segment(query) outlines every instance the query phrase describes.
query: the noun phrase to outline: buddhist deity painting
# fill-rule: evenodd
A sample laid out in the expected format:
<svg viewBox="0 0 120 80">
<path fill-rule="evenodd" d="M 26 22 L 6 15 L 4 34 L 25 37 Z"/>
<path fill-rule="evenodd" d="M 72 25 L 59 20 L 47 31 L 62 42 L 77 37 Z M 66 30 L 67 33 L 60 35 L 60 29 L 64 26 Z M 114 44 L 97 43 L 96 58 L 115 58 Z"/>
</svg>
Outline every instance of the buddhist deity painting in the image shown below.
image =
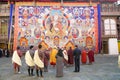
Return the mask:
<svg viewBox="0 0 120 80">
<path fill-rule="evenodd" d="M 66 44 L 70 42 L 75 45 L 77 44 L 79 47 L 94 48 L 97 52 L 98 46 L 98 19 L 97 14 L 98 16 L 97 9 L 97 5 L 91 6 L 75 6 L 76 3 L 72 3 L 75 5 L 71 6 L 59 6 L 43 5 L 41 2 L 42 6 L 22 6 L 22 5 L 14 7 L 19 11 L 15 11 L 16 15 L 15 16 L 15 26 L 17 26 L 16 29 L 15 36 L 17 40 L 14 41 L 14 44 L 18 45 L 21 43 L 20 40 L 23 36 L 27 41 L 27 46 L 34 45 L 38 46 L 37 45 L 41 42 L 44 41 L 44 45 L 45 44 L 49 47 L 58 46 L 56 47 L 61 47 L 66 46 Z M 54 2 L 53 5 L 55 4 Z"/>
</svg>

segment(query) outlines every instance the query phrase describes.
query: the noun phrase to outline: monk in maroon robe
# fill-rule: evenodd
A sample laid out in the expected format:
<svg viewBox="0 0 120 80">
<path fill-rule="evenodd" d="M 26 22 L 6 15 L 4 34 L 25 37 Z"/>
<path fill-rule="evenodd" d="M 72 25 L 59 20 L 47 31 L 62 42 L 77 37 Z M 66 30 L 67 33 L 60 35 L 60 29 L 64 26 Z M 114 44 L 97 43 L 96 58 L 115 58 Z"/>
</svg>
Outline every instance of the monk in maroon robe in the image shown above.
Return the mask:
<svg viewBox="0 0 120 80">
<path fill-rule="evenodd" d="M 68 53 L 68 64 L 73 65 L 73 51 L 71 47 L 70 47 L 67 53 Z"/>
<path fill-rule="evenodd" d="M 88 54 L 89 64 L 93 64 L 91 63 L 94 62 L 94 51 L 93 50 L 89 50 Z"/>
</svg>

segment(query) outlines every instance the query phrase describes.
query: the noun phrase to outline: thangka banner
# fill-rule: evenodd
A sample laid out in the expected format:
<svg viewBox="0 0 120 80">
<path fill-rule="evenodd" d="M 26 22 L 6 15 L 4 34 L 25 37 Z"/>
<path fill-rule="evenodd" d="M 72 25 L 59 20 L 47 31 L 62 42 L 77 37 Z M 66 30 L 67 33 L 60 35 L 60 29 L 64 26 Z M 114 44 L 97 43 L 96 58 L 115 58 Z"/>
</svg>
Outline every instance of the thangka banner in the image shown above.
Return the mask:
<svg viewBox="0 0 120 80">
<path fill-rule="evenodd" d="M 18 45 L 24 48 L 28 48 L 31 44 L 32 45 L 36 46 L 43 41 L 48 45 L 48 47 L 58 46 L 59 47 L 64 47 L 70 40 L 73 44 L 77 45 L 76 44 L 81 48 L 83 48 L 87 49 L 91 48 L 97 51 L 98 51 L 98 15 L 97 4 L 92 6 L 84 5 L 85 6 L 80 6 L 80 2 L 76 7 L 76 3 L 72 3 L 74 4 L 71 6 L 67 6 L 65 2 L 64 5 L 65 6 L 51 6 L 55 4 L 54 2 L 52 5 L 41 3 L 37 6 L 23 5 L 16 6 L 15 9 L 15 22 L 14 45 L 14 49 L 15 49 L 17 45 Z M 42 5 L 42 6 L 39 5 L 43 4 Z"/>
</svg>

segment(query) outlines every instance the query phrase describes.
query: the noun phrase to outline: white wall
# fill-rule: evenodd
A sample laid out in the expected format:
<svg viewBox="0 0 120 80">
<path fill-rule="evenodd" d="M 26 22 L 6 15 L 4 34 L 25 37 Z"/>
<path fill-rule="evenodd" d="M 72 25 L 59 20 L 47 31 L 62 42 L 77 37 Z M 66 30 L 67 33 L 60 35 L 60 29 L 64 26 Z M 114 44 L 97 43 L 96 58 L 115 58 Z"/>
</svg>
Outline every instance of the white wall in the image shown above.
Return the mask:
<svg viewBox="0 0 120 80">
<path fill-rule="evenodd" d="M 118 45 L 117 38 L 109 38 L 108 45 L 109 54 L 112 55 L 114 55 L 119 54 L 118 49 Z"/>
</svg>

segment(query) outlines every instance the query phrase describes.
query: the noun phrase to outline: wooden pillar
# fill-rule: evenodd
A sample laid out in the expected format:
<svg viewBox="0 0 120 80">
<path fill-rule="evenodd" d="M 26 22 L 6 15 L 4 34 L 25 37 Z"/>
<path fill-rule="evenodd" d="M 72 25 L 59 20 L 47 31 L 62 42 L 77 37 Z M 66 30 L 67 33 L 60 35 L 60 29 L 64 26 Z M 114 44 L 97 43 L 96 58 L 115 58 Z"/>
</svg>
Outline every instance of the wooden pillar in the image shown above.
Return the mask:
<svg viewBox="0 0 120 80">
<path fill-rule="evenodd" d="M 89 0 L 89 4 L 91 7 L 92 3 L 92 0 Z"/>
<path fill-rule="evenodd" d="M 0 19 L 0 37 L 1 37 L 1 17 Z M 1 39 L 1 38 L 0 38 L 0 39 Z"/>
<path fill-rule="evenodd" d="M 33 5 L 36 6 L 36 4 L 37 0 L 33 0 Z"/>
</svg>

